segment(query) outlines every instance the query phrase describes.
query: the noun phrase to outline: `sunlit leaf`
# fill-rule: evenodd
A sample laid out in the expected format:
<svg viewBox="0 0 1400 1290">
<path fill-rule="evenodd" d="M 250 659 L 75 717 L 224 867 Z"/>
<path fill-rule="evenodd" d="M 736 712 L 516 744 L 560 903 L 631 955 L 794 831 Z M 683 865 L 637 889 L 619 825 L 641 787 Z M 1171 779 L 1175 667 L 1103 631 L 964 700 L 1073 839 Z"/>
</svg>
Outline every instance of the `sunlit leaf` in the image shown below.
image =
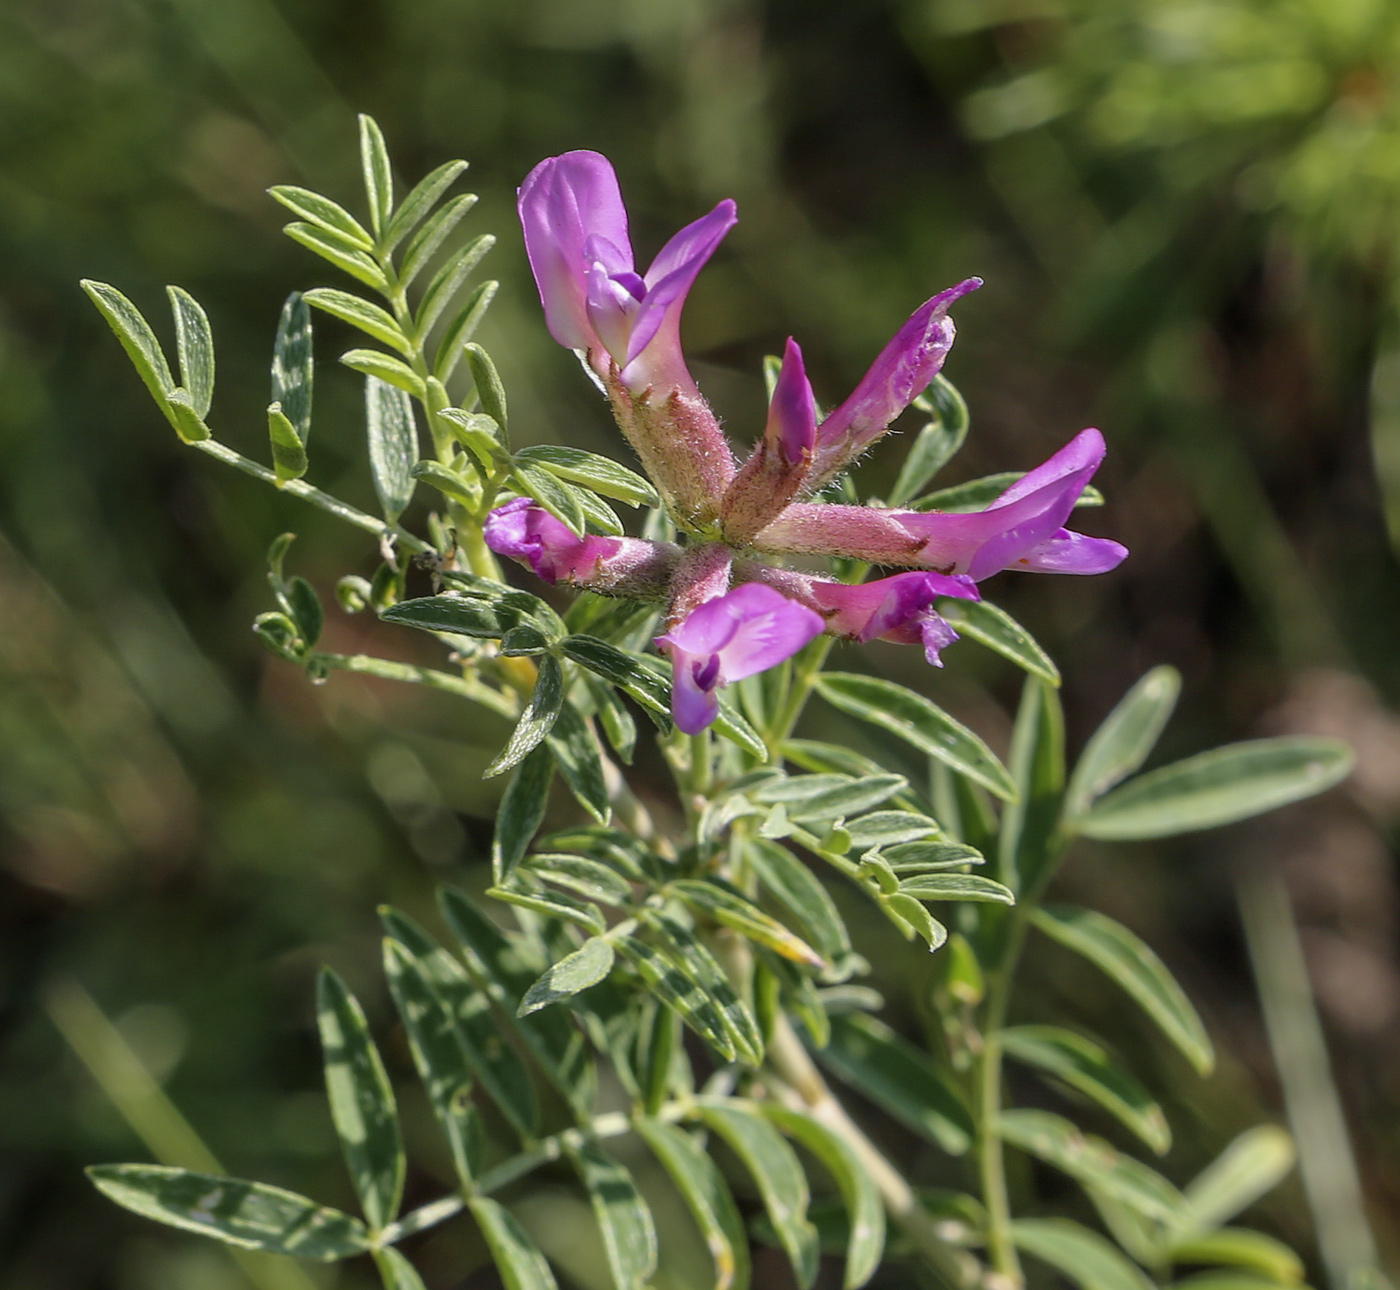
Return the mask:
<svg viewBox="0 0 1400 1290">
<path fill-rule="evenodd" d="M 487 1196 L 468 1197 L 467 1204 L 485 1239 L 505 1290 L 557 1290 L 557 1284 L 547 1263 L 535 1244 L 513 1216 L 498 1202 Z"/>
<path fill-rule="evenodd" d="M 525 1016 L 560 1000 L 571 997 L 607 978 L 616 957 L 610 943 L 601 936 L 592 936 L 579 949 L 553 963 L 531 986 L 518 1007 L 518 1015 Z"/>
<path fill-rule="evenodd" d="M 1065 816 L 1072 820 L 1081 816 L 1096 799 L 1141 767 L 1153 749 L 1175 706 L 1181 687 L 1181 676 L 1173 667 L 1161 666 L 1148 671 L 1127 693 L 1090 738 L 1073 771 L 1065 798 Z"/>
<path fill-rule="evenodd" d="M 650 1210 L 638 1192 L 628 1170 L 601 1150 L 595 1142 L 585 1140 L 577 1144 L 566 1141 L 565 1150 L 587 1192 L 601 1234 L 610 1272 L 617 1290 L 640 1290 L 656 1269 L 658 1251 L 656 1234 Z"/>
<path fill-rule="evenodd" d="M 1067 1219 L 1019 1219 L 1011 1223 L 1011 1239 L 1021 1250 L 1049 1264 L 1083 1290 L 1153 1290 L 1154 1284 L 1146 1274 L 1099 1234 Z"/>
<path fill-rule="evenodd" d="M 182 386 L 189 394 L 195 414 L 201 421 L 207 416 L 211 406 L 215 372 L 214 342 L 206 313 L 196 300 L 181 288 L 171 285 L 167 290 L 170 300 L 176 329 L 178 361 Z"/>
<path fill-rule="evenodd" d="M 960 634 L 976 641 L 1013 662 L 1027 672 L 1056 687 L 1060 684 L 1060 673 L 1054 662 L 1030 634 L 1005 611 L 990 602 L 948 598 L 939 602 L 938 611 Z"/>
<path fill-rule="evenodd" d="M 1263 1125 L 1247 1130 L 1233 1141 L 1220 1156 L 1189 1184 L 1185 1192 L 1190 1217 L 1183 1230 L 1190 1233 L 1206 1232 L 1231 1218 L 1275 1187 L 1293 1168 L 1297 1154 L 1291 1136 L 1279 1127 Z"/>
<path fill-rule="evenodd" d="M 416 484 L 413 467 L 418 458 L 418 443 L 412 401 L 406 392 L 387 384 L 374 376 L 367 376 L 365 386 L 365 408 L 370 461 L 375 489 L 385 518 L 391 523 L 396 522 L 411 500 Z"/>
</svg>

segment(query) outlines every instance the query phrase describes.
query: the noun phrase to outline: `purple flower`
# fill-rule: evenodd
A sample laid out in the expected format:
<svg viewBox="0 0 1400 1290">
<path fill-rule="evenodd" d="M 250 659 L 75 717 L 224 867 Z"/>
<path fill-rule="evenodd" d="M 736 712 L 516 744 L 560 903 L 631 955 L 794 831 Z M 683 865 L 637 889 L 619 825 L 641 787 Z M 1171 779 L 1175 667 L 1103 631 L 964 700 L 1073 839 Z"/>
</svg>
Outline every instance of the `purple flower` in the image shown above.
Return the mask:
<svg viewBox="0 0 1400 1290">
<path fill-rule="evenodd" d="M 1102 573 L 1116 566 L 1128 553 L 1119 543 L 1069 532 L 1063 526 L 1106 451 L 1101 433 L 1089 428 L 1040 466 L 1016 482 L 982 511 L 959 514 L 886 510 L 858 506 L 793 504 L 755 537 L 756 546 L 782 553 L 846 554 L 884 564 L 931 568 L 950 574 L 965 574 L 977 582 L 1007 568 L 1060 573 Z"/>
<path fill-rule="evenodd" d="M 770 587 L 750 582 L 702 604 L 657 641 L 673 662 L 673 713 L 677 726 L 686 734 L 697 734 L 711 723 L 718 713 L 718 688 L 754 675 L 786 660 L 823 631 L 821 615 L 789 599 Z"/>
<path fill-rule="evenodd" d="M 815 581 L 811 592 L 821 610 L 828 612 L 827 631 L 865 643 L 876 639 L 905 644 L 923 644 L 928 663 L 941 667 L 940 650 L 957 639 L 956 631 L 932 608 L 941 597 L 981 598 L 972 579 L 929 572 L 909 572 L 858 585 Z"/>
<path fill-rule="evenodd" d="M 627 216 L 613 167 L 600 153 L 578 151 L 545 160 L 535 167 L 519 190 L 518 205 L 528 254 L 552 335 L 562 346 L 587 352 L 597 365 L 604 353 L 619 368 L 623 384 L 636 393 L 648 387 L 673 388 L 690 384 L 679 345 L 679 313 L 698 273 L 737 219 L 734 201 L 724 200 L 710 213 L 679 231 L 663 248 L 644 275 L 638 275 L 628 234 Z"/>
<path fill-rule="evenodd" d="M 746 542 L 775 518 L 804 485 L 811 465 L 817 432 L 816 402 L 806 373 L 801 349 L 793 339 L 789 338 L 769 409 L 764 436 L 725 493 L 721 513 L 723 530 L 729 541 Z"/>
<path fill-rule="evenodd" d="M 563 582 L 605 593 L 643 599 L 663 599 L 680 556 L 680 549 L 670 544 L 604 536 L 576 536 L 563 523 L 529 498 L 517 498 L 492 511 L 483 527 L 484 539 L 492 551 L 529 566 L 536 574 L 551 584 Z"/>
<path fill-rule="evenodd" d="M 643 276 L 636 271 L 628 233 L 627 215 L 612 165 L 598 153 L 578 151 L 540 162 L 519 189 L 518 206 L 528 255 L 552 335 L 561 344 L 582 353 L 610 396 L 618 423 L 682 527 L 703 528 L 715 520 L 736 466 L 717 419 L 701 396 L 685 364 L 680 342 L 680 313 L 692 283 L 736 219 L 734 202 L 728 200 L 674 235 Z"/>
<path fill-rule="evenodd" d="M 942 367 L 957 332 L 947 310 L 954 302 L 982 285 L 980 278 L 970 278 L 928 300 L 909 318 L 877 358 L 851 395 L 823 421 L 818 431 L 811 485 L 816 487 L 839 472 L 883 434 L 898 415 L 928 386 Z"/>
</svg>

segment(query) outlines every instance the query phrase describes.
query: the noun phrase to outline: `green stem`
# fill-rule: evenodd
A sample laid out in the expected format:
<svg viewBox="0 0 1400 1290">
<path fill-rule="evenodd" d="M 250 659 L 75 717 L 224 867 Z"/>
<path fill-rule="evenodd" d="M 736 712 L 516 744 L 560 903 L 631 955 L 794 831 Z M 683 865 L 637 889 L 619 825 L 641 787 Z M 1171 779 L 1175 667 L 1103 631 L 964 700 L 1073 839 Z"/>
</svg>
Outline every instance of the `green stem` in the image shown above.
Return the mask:
<svg viewBox="0 0 1400 1290">
<path fill-rule="evenodd" d="M 304 500 L 353 525 L 381 537 L 391 536 L 405 549 L 415 554 L 430 554 L 434 548 L 399 526 L 364 512 L 300 480 L 279 482 L 274 471 L 211 438 L 195 442 L 191 446 L 253 477 L 272 484 L 281 491 Z"/>
<path fill-rule="evenodd" d="M 475 678 L 364 655 L 346 655 L 326 653 L 314 653 L 310 661 L 330 668 L 397 681 L 419 684 L 458 695 L 486 707 L 512 721 L 519 716 L 520 704 L 514 697 L 493 689 Z"/>
<path fill-rule="evenodd" d="M 834 643 L 834 638 L 823 636 L 810 644 L 799 654 L 789 687 L 784 706 L 769 731 L 766 740 L 774 763 L 781 761 L 781 746 L 792 734 L 809 698 L 816 679 L 824 664 Z"/>
<path fill-rule="evenodd" d="M 991 975 L 982 1029 L 983 1045 L 976 1072 L 975 1113 L 977 1132 L 977 1157 L 983 1201 L 988 1214 L 986 1239 L 989 1257 L 995 1271 L 1015 1286 L 1023 1285 L 1023 1273 L 1010 1230 L 1012 1216 L 1005 1169 L 1004 1149 L 998 1125 L 1002 1101 L 1002 1061 L 1001 1032 L 1005 1024 L 1011 992 L 1031 905 L 1018 904 L 1009 914 L 1001 960 Z"/>
</svg>

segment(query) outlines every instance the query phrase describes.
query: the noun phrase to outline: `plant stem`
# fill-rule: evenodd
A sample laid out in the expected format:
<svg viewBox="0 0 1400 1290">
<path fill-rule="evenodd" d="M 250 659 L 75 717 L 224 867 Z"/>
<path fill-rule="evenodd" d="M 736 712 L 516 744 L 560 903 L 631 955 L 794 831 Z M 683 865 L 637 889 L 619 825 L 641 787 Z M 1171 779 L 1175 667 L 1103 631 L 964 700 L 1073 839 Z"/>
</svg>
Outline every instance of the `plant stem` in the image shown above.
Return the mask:
<svg viewBox="0 0 1400 1290">
<path fill-rule="evenodd" d="M 327 667 L 385 679 L 418 684 L 455 694 L 486 707 L 511 721 L 519 716 L 519 702 L 511 696 L 491 688 L 475 678 L 366 655 L 346 655 L 327 653 L 314 653 L 312 660 Z"/>
<path fill-rule="evenodd" d="M 273 470 L 210 438 L 195 442 L 191 446 L 253 477 L 272 484 L 281 491 L 304 500 L 353 525 L 381 537 L 391 536 L 405 549 L 415 554 L 430 554 L 434 548 L 396 524 L 388 524 L 383 520 L 360 510 L 300 480 L 279 482 Z"/>
<path fill-rule="evenodd" d="M 823 666 L 834 643 L 834 638 L 823 636 L 814 641 L 801 652 L 793 672 L 785 704 L 768 733 L 767 742 L 774 763 L 781 763 L 781 746 L 791 735 L 809 698 L 816 678 Z"/>
<path fill-rule="evenodd" d="M 1024 1277 L 1010 1231 L 1011 1211 L 1005 1171 L 1004 1150 L 998 1126 L 1002 1100 L 1002 1056 L 1001 1037 L 1031 905 L 1018 905 L 1009 913 L 1001 959 L 991 976 L 982 1028 L 983 1047 L 977 1065 L 974 1109 L 977 1132 L 977 1156 L 983 1203 L 987 1211 L 987 1249 L 993 1267 L 1011 1286 L 1022 1286 Z"/>
</svg>

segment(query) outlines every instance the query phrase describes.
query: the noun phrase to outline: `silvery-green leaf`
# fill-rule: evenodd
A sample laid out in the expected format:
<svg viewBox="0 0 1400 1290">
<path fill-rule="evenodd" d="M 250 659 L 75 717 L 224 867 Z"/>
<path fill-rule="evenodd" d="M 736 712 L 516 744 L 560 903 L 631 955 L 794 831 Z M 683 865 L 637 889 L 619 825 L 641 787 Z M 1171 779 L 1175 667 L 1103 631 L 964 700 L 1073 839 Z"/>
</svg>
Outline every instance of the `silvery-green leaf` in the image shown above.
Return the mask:
<svg viewBox="0 0 1400 1290">
<path fill-rule="evenodd" d="M 885 1238 L 885 1213 L 884 1204 L 867 1168 L 846 1140 L 810 1116 L 769 1102 L 759 1104 L 765 1115 L 784 1132 L 799 1142 L 820 1161 L 840 1189 L 847 1214 L 849 1229 L 843 1290 L 856 1290 L 870 1280 L 883 1257 Z"/>
<path fill-rule="evenodd" d="M 839 773 L 858 778 L 885 773 L 887 768 L 850 748 L 814 740 L 790 739 L 783 743 L 782 752 L 786 760 L 812 773 Z M 891 805 L 907 811 L 919 811 L 921 806 L 916 794 L 906 790 L 891 799 Z"/>
<path fill-rule="evenodd" d="M 85 1172 L 106 1197 L 143 1217 L 249 1249 L 320 1261 L 332 1261 L 352 1257 L 368 1249 L 368 1234 L 360 1220 L 283 1189 L 252 1182 L 155 1165 L 123 1164 L 90 1166 Z"/>
<path fill-rule="evenodd" d="M 654 995 L 679 1015 L 683 1021 L 727 1062 L 735 1060 L 737 1054 L 730 1027 L 726 1025 L 717 1003 L 684 969 L 673 957 L 634 937 L 622 936 L 615 939 L 615 946 Z"/>
<path fill-rule="evenodd" d="M 179 430 L 174 415 L 168 407 L 168 399 L 175 386 L 166 358 L 154 333 L 138 309 L 120 292 L 109 285 L 91 280 L 82 280 L 81 285 L 112 329 L 157 404 Z"/>
<path fill-rule="evenodd" d="M 380 1230 L 396 1217 L 402 1194 L 406 1166 L 395 1100 L 380 1055 L 370 1036 L 362 1008 L 337 975 L 324 967 L 318 981 L 317 1011 L 330 1109 L 352 1181 L 371 1230 Z"/>
<path fill-rule="evenodd" d="M 187 292 L 177 286 L 168 286 L 167 291 L 170 299 L 176 330 L 178 360 L 182 387 L 189 393 L 195 415 L 202 420 L 207 416 L 211 406 L 215 372 L 214 343 L 207 316 L 201 305 Z"/>
<path fill-rule="evenodd" d="M 921 695 L 881 678 L 847 673 L 827 673 L 819 676 L 815 687 L 833 706 L 889 731 L 1009 802 L 1016 798 L 1016 787 L 1005 767 L 978 736 Z"/>
<path fill-rule="evenodd" d="M 547 739 L 558 770 L 576 800 L 599 824 L 606 825 L 611 817 L 611 808 L 600 755 L 594 735 L 588 724 L 570 703 L 564 701 Z"/>
<path fill-rule="evenodd" d="M 851 947 L 846 927 L 830 895 L 820 881 L 799 858 L 779 844 L 760 838 L 748 841 L 746 856 L 761 884 L 803 927 L 815 949 L 826 959 L 833 962 L 845 956 Z"/>
<path fill-rule="evenodd" d="M 1033 924 L 1048 936 L 1085 957 L 1114 979 L 1144 1010 L 1201 1074 L 1208 1074 L 1214 1063 L 1213 1046 L 1194 1007 L 1155 952 L 1128 929 L 1099 913 L 1071 906 L 1047 906 L 1033 913 Z"/>
<path fill-rule="evenodd" d="M 416 483 L 412 468 L 418 458 L 417 434 L 411 397 L 406 393 L 372 376 L 367 376 L 365 387 L 365 402 L 369 455 L 375 489 L 385 518 L 391 523 L 396 521 L 411 501 Z"/>
<path fill-rule="evenodd" d="M 1010 905 L 1015 903 L 1015 895 L 1004 885 L 977 875 L 950 873 L 927 873 L 906 878 L 899 884 L 898 893 L 923 901 L 965 901 L 998 903 Z"/>
<path fill-rule="evenodd" d="M 527 858 L 524 866 L 528 872 L 538 878 L 564 887 L 590 899 L 614 906 L 629 905 L 634 897 L 629 881 L 605 863 L 578 854 L 547 852 L 539 852 Z"/>
<path fill-rule="evenodd" d="M 600 936 L 592 936 L 577 950 L 552 964 L 534 983 L 526 993 L 518 1008 L 518 1015 L 525 1016 L 560 1000 L 571 997 L 602 981 L 611 971 L 616 956 L 609 942 Z"/>
<path fill-rule="evenodd" d="M 1180 1223 L 1187 1204 L 1175 1187 L 1150 1167 L 1117 1151 L 1104 1140 L 1084 1133 L 1064 1118 L 1045 1111 L 1016 1109 L 1001 1112 L 996 1125 L 1002 1139 L 1055 1167 L 1084 1184 L 1099 1187 L 1143 1215 L 1169 1225 Z"/>
<path fill-rule="evenodd" d="M 490 280 L 477 286 L 442 331 L 434 359 L 433 372 L 438 380 L 445 382 L 451 377 L 499 287 L 498 281 Z"/>
<path fill-rule="evenodd" d="M 1027 672 L 1055 686 L 1060 684 L 1060 673 L 1054 662 L 1024 627 L 998 606 L 986 601 L 946 598 L 939 602 L 938 611 L 960 635 L 975 640 L 1013 662 Z"/>
<path fill-rule="evenodd" d="M 1083 1290 L 1153 1290 L 1154 1284 L 1139 1268 L 1099 1234 L 1067 1219 L 1019 1219 L 1011 1223 L 1011 1239 L 1021 1250 L 1047 1263 Z"/>
<path fill-rule="evenodd" d="M 887 847 L 905 843 L 940 838 L 942 831 L 936 820 L 919 813 L 902 810 L 881 810 L 846 822 L 845 827 L 851 839 L 853 851 L 861 851 L 875 847 Z"/>
<path fill-rule="evenodd" d="M 275 339 L 271 373 L 271 402 L 277 404 L 302 444 L 306 444 L 309 438 L 314 380 L 313 334 L 310 309 L 301 293 L 293 292 L 287 297 L 280 315 Z"/>
<path fill-rule="evenodd" d="M 403 361 L 381 351 L 369 349 L 353 349 L 341 355 L 340 363 L 364 375 L 374 377 L 404 392 L 421 399 L 425 397 L 426 390 L 423 380 Z"/>
<path fill-rule="evenodd" d="M 720 1136 L 744 1165 L 758 1187 L 766 1211 L 788 1257 L 799 1285 L 809 1290 L 816 1277 L 819 1254 L 816 1230 L 807 1218 L 809 1188 L 797 1156 L 771 1125 L 753 1110 L 730 1102 L 702 1101 L 697 1104 L 697 1113 L 707 1127 Z"/>
<path fill-rule="evenodd" d="M 1246 1131 L 1234 1140 L 1219 1157 L 1189 1184 L 1185 1191 L 1188 1217 L 1183 1226 L 1183 1235 L 1206 1232 L 1231 1218 L 1277 1185 L 1293 1168 L 1297 1156 L 1292 1139 L 1286 1131 L 1275 1126 L 1261 1125 Z"/>
<path fill-rule="evenodd" d="M 1146 673 L 1113 709 L 1090 738 L 1074 768 L 1065 797 L 1065 816 L 1072 820 L 1082 816 L 1093 801 L 1140 768 L 1152 751 L 1176 704 L 1181 685 L 1180 674 L 1171 666 L 1160 666 Z"/>
<path fill-rule="evenodd" d="M 386 1246 L 373 1250 L 373 1257 L 381 1278 L 385 1290 L 425 1290 L 424 1284 L 417 1272 L 404 1256 L 392 1246 Z"/>
<path fill-rule="evenodd" d="M 489 778 L 515 766 L 542 743 L 553 728 L 564 705 L 564 684 L 561 664 L 552 654 L 540 656 L 534 690 L 506 746 L 483 772 L 484 778 Z"/>
<path fill-rule="evenodd" d="M 561 649 L 570 659 L 623 689 L 650 712 L 663 716 L 669 713 L 669 687 L 654 670 L 637 665 L 639 657 L 591 635 L 577 634 L 562 641 Z"/>
<path fill-rule="evenodd" d="M 606 496 L 636 506 L 641 505 L 654 506 L 659 504 L 659 497 L 648 480 L 609 458 L 581 450 L 560 445 L 537 445 L 524 448 L 517 455 L 517 460 L 529 461 L 570 482 L 582 485 Z"/>
<path fill-rule="evenodd" d="M 1164 1113 L 1145 1088 L 1098 1045 L 1072 1031 L 1048 1025 L 1023 1025 L 1006 1029 L 1000 1033 L 1001 1048 L 1009 1056 L 1056 1078 L 1104 1107 L 1160 1156 L 1170 1147 L 1171 1135 Z"/>
<path fill-rule="evenodd" d="M 415 323 L 420 335 L 426 335 L 452 301 L 470 274 L 495 244 L 497 238 L 485 233 L 452 253 L 434 276 L 423 293 L 416 314 Z"/>
<path fill-rule="evenodd" d="M 1224 746 L 1141 775 L 1098 799 L 1079 820 L 1078 830 L 1090 837 L 1118 840 L 1157 838 L 1211 828 L 1245 819 L 1322 792 L 1346 778 L 1355 762 L 1350 748 L 1336 740 L 1300 736 L 1258 740 Z"/>
<path fill-rule="evenodd" d="M 878 855 L 894 874 L 931 873 L 986 863 L 980 852 L 963 844 L 940 840 L 928 840 L 893 844 L 883 848 Z"/>
<path fill-rule="evenodd" d="M 371 289 L 382 292 L 387 291 L 388 283 L 383 273 L 372 257 L 338 234 L 309 223 L 294 222 L 284 226 L 283 232 L 291 239 L 324 259 Z"/>
<path fill-rule="evenodd" d="M 541 886 L 492 886 L 485 891 L 488 897 L 553 918 L 571 923 L 594 935 L 601 935 L 606 929 L 606 923 L 599 908 L 590 902 Z"/>
<path fill-rule="evenodd" d="M 395 349 L 406 358 L 412 358 L 413 350 L 394 317 L 381 307 L 357 295 L 331 288 L 316 288 L 303 294 L 303 298 L 307 303 L 344 321 Z"/>
<path fill-rule="evenodd" d="M 861 1013 L 831 1016 L 831 1042 L 818 1054 L 821 1064 L 914 1132 L 953 1155 L 966 1153 L 974 1137 L 973 1124 L 960 1094 L 925 1053 L 907 1042 L 882 1022 Z"/>
<path fill-rule="evenodd" d="M 273 403 L 268 408 L 269 439 L 275 474 L 279 483 L 302 477 L 308 468 L 309 462 L 304 443 L 298 434 L 293 424 L 284 414 L 279 404 Z"/>
<path fill-rule="evenodd" d="M 565 1150 L 587 1192 L 602 1237 L 609 1268 L 616 1290 L 640 1290 L 655 1271 L 657 1263 L 657 1238 L 650 1210 L 638 1192 L 628 1170 L 609 1156 L 594 1142 L 587 1140 L 579 1143 L 566 1142 Z"/>
<path fill-rule="evenodd" d="M 344 238 L 365 251 L 372 250 L 373 242 L 369 234 L 350 213 L 330 199 L 306 189 L 289 185 L 277 185 L 268 190 L 271 196 L 282 205 L 304 219 Z"/>
<path fill-rule="evenodd" d="M 467 1204 L 485 1239 L 498 1273 L 506 1290 L 557 1290 L 557 1284 L 547 1263 L 532 1240 L 509 1211 L 498 1202 L 488 1197 L 468 1197 Z"/>
<path fill-rule="evenodd" d="M 826 967 L 825 960 L 809 945 L 783 925 L 743 897 L 713 882 L 687 879 L 670 883 L 671 891 L 693 909 L 769 948 L 785 958 L 817 968 Z"/>
<path fill-rule="evenodd" d="M 1253 1230 L 1227 1227 L 1172 1242 L 1169 1258 L 1175 1263 L 1203 1265 L 1222 1264 L 1254 1271 L 1275 1284 L 1285 1286 L 1300 1282 L 1305 1274 L 1303 1262 L 1294 1251 L 1275 1238 Z"/>
<path fill-rule="evenodd" d="M 391 167 L 383 135 L 377 123 L 368 114 L 359 114 L 360 146 L 364 184 L 371 217 L 371 226 L 376 236 L 388 228 L 393 208 L 393 183 Z"/>
<path fill-rule="evenodd" d="M 646 1142 L 681 1194 L 710 1252 L 714 1266 L 714 1290 L 748 1290 L 750 1283 L 750 1266 L 747 1235 L 742 1220 L 729 1189 L 710 1156 L 697 1145 L 691 1137 L 675 1125 L 652 1119 L 642 1119 L 635 1122 L 636 1131 Z"/>
<path fill-rule="evenodd" d="M 1063 712 L 1056 689 L 1033 674 L 1025 679 L 1013 734 L 1009 769 L 1017 789 L 1017 798 L 1003 810 L 998 855 L 998 877 L 1016 890 L 1036 894 L 1048 879 L 1061 851 L 1057 830 L 1065 773 Z"/>
<path fill-rule="evenodd" d="M 505 390 L 494 363 L 487 352 L 480 345 L 472 343 L 465 346 L 464 353 L 483 412 L 493 418 L 504 433 L 509 428 Z"/>
<path fill-rule="evenodd" d="M 386 256 L 430 212 L 440 198 L 468 167 L 468 162 L 454 159 L 439 166 L 417 184 L 403 200 L 383 234 L 382 245 Z"/>
<path fill-rule="evenodd" d="M 407 287 L 427 265 L 443 242 L 465 215 L 478 202 L 475 194 L 462 194 L 448 201 L 425 220 L 417 233 L 412 236 L 405 249 L 398 274 L 401 286 Z"/>
<path fill-rule="evenodd" d="M 762 785 L 753 795 L 756 800 L 768 803 L 784 802 L 789 818 L 798 821 L 833 819 L 856 815 L 880 805 L 908 787 L 908 780 L 902 775 L 885 773 L 855 779 L 840 775 L 812 775 L 796 776 Z"/>
<path fill-rule="evenodd" d="M 391 982 L 409 980 L 400 986 L 406 997 L 421 997 L 424 987 L 436 994 L 451 1015 L 470 1068 L 494 1103 L 523 1137 L 532 1138 L 539 1132 L 539 1112 L 527 1069 L 513 1047 L 503 1042 L 487 996 L 472 981 L 459 962 L 401 912 L 381 911 L 390 940 L 386 946 L 386 968 Z"/>
</svg>

